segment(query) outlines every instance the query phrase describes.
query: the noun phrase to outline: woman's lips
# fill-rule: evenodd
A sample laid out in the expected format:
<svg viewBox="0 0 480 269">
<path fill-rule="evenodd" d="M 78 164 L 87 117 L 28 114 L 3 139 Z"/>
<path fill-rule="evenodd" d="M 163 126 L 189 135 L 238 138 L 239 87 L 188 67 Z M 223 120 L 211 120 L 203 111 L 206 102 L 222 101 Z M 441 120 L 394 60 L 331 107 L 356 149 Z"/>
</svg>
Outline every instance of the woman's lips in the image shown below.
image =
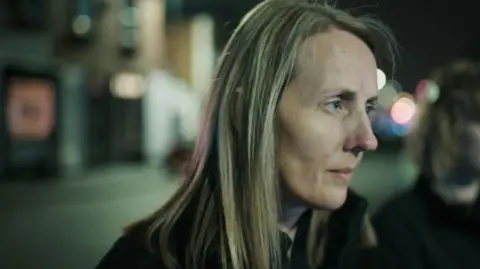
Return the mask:
<svg viewBox="0 0 480 269">
<path fill-rule="evenodd" d="M 352 177 L 354 172 L 354 168 L 342 168 L 338 169 L 332 169 L 326 170 L 331 173 L 336 177 L 344 181 L 350 181 Z"/>
</svg>

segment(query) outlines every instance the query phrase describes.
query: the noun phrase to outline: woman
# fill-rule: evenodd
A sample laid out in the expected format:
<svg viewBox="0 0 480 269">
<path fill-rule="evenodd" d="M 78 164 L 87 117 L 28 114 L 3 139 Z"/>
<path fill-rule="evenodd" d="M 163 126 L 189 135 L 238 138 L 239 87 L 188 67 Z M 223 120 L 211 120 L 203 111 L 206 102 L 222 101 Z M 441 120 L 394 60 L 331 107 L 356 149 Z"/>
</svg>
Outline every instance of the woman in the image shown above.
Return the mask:
<svg viewBox="0 0 480 269">
<path fill-rule="evenodd" d="M 411 190 L 399 196 L 384 207 L 374 219 L 380 243 L 386 246 L 403 264 L 402 268 L 462 269 L 478 268 L 480 264 L 480 231 L 480 205 L 478 195 L 480 184 L 480 65 L 470 62 L 460 61 L 440 69 L 432 76 L 420 105 L 421 109 L 409 139 L 409 148 L 420 173 L 416 186 Z"/>
<path fill-rule="evenodd" d="M 361 262 L 382 262 L 376 258 L 375 238 L 365 214 L 366 202 L 349 190 L 349 182 L 364 152 L 377 148 L 377 141 L 372 132 L 368 115 L 376 106 L 377 90 L 375 48 L 393 50 L 393 38 L 385 26 L 370 18 L 356 18 L 332 7 L 307 0 L 269 0 L 260 4 L 245 16 L 229 41 L 220 62 L 206 115 L 193 157 L 189 176 L 177 192 L 160 210 L 136 225 L 120 239 L 100 263 L 98 269 L 117 268 L 189 268 L 260 269 L 281 268 L 289 263 L 295 268 L 359 268 Z"/>
</svg>

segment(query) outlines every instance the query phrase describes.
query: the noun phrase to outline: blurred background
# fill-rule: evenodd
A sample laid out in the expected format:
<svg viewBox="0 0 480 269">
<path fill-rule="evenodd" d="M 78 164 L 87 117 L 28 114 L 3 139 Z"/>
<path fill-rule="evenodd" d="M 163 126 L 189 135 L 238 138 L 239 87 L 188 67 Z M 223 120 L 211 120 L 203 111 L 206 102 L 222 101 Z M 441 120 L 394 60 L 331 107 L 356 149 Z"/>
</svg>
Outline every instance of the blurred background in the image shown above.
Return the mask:
<svg viewBox="0 0 480 269">
<path fill-rule="evenodd" d="M 160 206 L 178 185 L 183 165 L 188 158 L 199 127 L 203 100 L 208 92 L 216 61 L 224 44 L 239 20 L 259 0 L 3 0 L 0 6 L 0 269 L 68 269 L 93 268 L 128 223 L 142 217 Z M 428 73 L 437 66 L 460 57 L 478 59 L 480 55 L 480 31 L 477 26 L 474 1 L 424 0 L 340 0 L 337 5 L 363 13 L 374 14 L 390 26 L 401 44 L 400 59 L 394 71 L 387 65 L 379 64 L 380 109 L 373 119 L 375 131 L 381 142 L 379 150 L 366 156 L 354 181 L 354 188 L 370 199 L 373 211 L 386 197 L 410 184 L 416 173 L 405 156 L 402 145 L 416 106 L 415 97 Z"/>
</svg>

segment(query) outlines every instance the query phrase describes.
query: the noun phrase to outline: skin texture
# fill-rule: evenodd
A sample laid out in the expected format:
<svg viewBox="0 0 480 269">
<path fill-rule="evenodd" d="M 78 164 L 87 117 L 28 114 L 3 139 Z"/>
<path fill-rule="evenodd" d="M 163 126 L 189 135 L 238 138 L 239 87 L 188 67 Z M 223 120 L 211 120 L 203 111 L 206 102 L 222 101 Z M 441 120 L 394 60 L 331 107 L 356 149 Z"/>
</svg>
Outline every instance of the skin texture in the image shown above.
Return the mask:
<svg viewBox="0 0 480 269">
<path fill-rule="evenodd" d="M 327 32 L 316 34 L 306 40 L 300 49 L 295 76 L 284 92 L 278 109 L 280 126 L 279 157 L 283 203 L 284 225 L 291 227 L 306 208 L 312 208 L 334 210 L 342 206 L 346 199 L 351 176 L 361 160 L 364 151 L 376 149 L 378 144 L 371 127 L 368 112 L 375 108 L 377 92 L 377 67 L 375 58 L 368 46 L 353 34 L 339 30 L 333 29 Z M 351 169 L 352 171 L 340 174 L 338 169 Z"/>
</svg>

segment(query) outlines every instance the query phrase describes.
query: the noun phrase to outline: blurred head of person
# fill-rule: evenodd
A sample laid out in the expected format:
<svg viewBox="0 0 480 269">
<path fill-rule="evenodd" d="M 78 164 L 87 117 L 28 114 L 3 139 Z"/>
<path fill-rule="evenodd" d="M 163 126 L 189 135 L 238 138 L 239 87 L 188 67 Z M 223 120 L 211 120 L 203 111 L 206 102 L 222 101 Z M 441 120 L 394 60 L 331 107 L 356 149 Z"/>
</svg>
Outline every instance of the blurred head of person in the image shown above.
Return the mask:
<svg viewBox="0 0 480 269">
<path fill-rule="evenodd" d="M 420 112 L 409 139 L 410 148 L 413 158 L 421 173 L 433 178 L 432 187 L 447 203 L 469 203 L 476 200 L 480 184 L 480 64 L 469 61 L 461 60 L 445 66 L 433 72 L 430 78 L 430 86 L 425 91 L 435 91 L 433 99 L 425 97 L 420 105 Z"/>
<path fill-rule="evenodd" d="M 369 17 L 355 17 L 326 4 L 307 0 L 267 0 L 258 5 L 243 18 L 231 37 L 222 54 L 187 178 L 171 199 L 151 217 L 154 221 L 150 235 L 153 249 L 159 251 L 168 264 L 173 265 L 180 259 L 174 248 L 174 234 L 178 232 L 188 237 L 187 268 L 195 268 L 204 264 L 210 248 L 218 249 L 222 261 L 228 261 L 228 268 L 241 269 L 263 269 L 280 267 L 279 223 L 286 212 L 282 205 L 287 199 L 292 204 L 312 209 L 335 210 L 342 206 L 346 198 L 350 179 L 364 152 L 377 149 L 377 141 L 372 131 L 369 114 L 376 107 L 377 89 L 377 56 L 384 53 L 390 61 L 395 47 L 395 41 L 389 30 L 381 23 Z M 190 229 L 183 231 L 175 231 L 181 222 L 190 224 Z M 311 253 L 319 253 L 314 251 L 317 246 L 313 243 Z"/>
</svg>

